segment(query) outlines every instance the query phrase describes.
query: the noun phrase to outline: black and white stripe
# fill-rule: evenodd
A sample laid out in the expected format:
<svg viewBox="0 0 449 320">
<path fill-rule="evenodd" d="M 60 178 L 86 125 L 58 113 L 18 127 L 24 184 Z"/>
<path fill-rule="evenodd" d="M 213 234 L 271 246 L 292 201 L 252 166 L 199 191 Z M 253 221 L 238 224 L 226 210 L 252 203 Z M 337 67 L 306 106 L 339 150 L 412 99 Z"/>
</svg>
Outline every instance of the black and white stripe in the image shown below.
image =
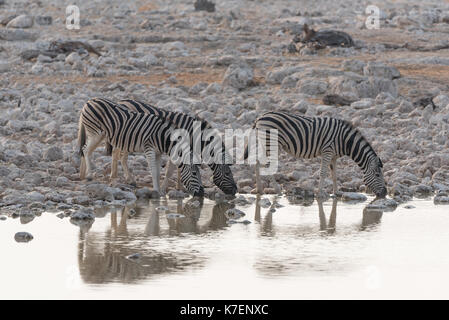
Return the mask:
<svg viewBox="0 0 449 320">
<path fill-rule="evenodd" d="M 385 197 L 387 192 L 382 172 L 382 162 L 371 146 L 359 131 L 348 122 L 343 120 L 327 117 L 309 117 L 281 112 L 267 112 L 255 121 L 254 128 L 267 134 L 269 129 L 276 129 L 278 134 L 277 140 L 279 145 L 289 153 L 297 158 L 308 158 L 322 157 L 319 186 L 318 191 L 322 191 L 323 183 L 328 173 L 328 167 L 331 167 L 333 182 L 334 194 L 337 190 L 335 170 L 336 170 L 336 159 L 343 156 L 350 156 L 364 172 L 364 183 L 379 197 Z M 257 192 L 261 192 L 260 178 L 258 180 Z M 248 158 L 248 146 L 245 151 L 245 159 Z M 266 142 L 270 141 L 261 134 Z M 255 173 L 257 180 L 258 172 Z"/>
<path fill-rule="evenodd" d="M 156 191 L 160 191 L 159 183 L 160 159 L 160 154 L 168 154 L 172 156 L 181 144 L 176 141 L 171 141 L 172 132 L 176 129 L 170 120 L 156 115 L 133 112 L 111 101 L 105 99 L 95 98 L 88 101 L 83 107 L 80 118 L 78 139 L 80 148 L 81 159 L 80 178 L 85 179 L 87 170 L 87 178 L 91 178 L 92 168 L 90 156 L 100 143 L 104 140 L 117 150 L 127 152 L 144 152 L 152 171 L 153 185 Z M 180 161 L 181 180 L 188 191 L 194 195 L 203 196 L 204 192 L 198 166 L 191 163 L 191 154 L 185 153 Z M 125 173 L 129 177 L 128 169 L 124 165 Z M 178 160 L 171 158 L 174 163 Z"/>
<path fill-rule="evenodd" d="M 122 106 L 134 112 L 150 114 L 156 115 L 170 120 L 177 128 L 186 130 L 189 134 L 191 139 L 191 151 L 194 152 L 193 145 L 200 146 L 201 153 L 206 149 L 211 151 L 210 154 L 212 160 L 207 163 L 213 173 L 213 182 L 225 193 L 235 195 L 237 188 L 230 167 L 229 159 L 224 144 L 218 135 L 213 135 L 212 138 L 205 141 L 202 136 L 193 134 L 195 121 L 200 124 L 200 128 L 202 133 L 212 128 L 208 122 L 198 117 L 193 117 L 187 114 L 179 112 L 175 112 L 164 110 L 144 102 L 128 99 L 117 102 Z M 162 185 L 162 192 L 166 191 L 168 180 L 172 173 L 171 162 L 167 166 L 165 179 Z M 112 167 L 114 172 L 111 172 L 111 178 L 115 178 L 117 173 L 117 157 L 113 155 L 113 163 Z M 127 154 L 122 154 L 122 165 L 126 165 Z M 215 155 L 214 151 L 218 150 L 219 154 Z"/>
</svg>

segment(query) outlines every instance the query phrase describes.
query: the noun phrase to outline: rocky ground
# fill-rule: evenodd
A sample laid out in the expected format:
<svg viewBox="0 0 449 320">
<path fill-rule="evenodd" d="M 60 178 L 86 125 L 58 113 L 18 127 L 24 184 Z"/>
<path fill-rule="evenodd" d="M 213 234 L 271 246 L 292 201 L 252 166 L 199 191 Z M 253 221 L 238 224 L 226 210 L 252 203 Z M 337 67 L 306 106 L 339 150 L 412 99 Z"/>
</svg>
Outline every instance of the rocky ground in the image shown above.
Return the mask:
<svg viewBox="0 0 449 320">
<path fill-rule="evenodd" d="M 84 1 L 80 5 L 80 30 L 68 30 L 65 26 L 67 2 L 58 0 L 40 1 L 0 0 L 0 192 L 0 210 L 7 213 L 18 212 L 23 215 L 55 208 L 62 210 L 83 206 L 101 205 L 106 202 L 123 203 L 151 195 L 151 178 L 144 157 L 139 155 L 130 156 L 130 166 L 137 177 L 138 189 L 122 184 L 107 185 L 111 159 L 104 155 L 101 148 L 95 153 L 96 181 L 88 183 L 78 180 L 77 132 L 79 113 L 87 99 L 98 96 L 113 99 L 132 98 L 150 102 L 163 108 L 199 114 L 218 128 L 249 128 L 259 114 L 272 110 L 286 110 L 307 115 L 332 116 L 352 121 L 371 143 L 384 162 L 384 174 L 391 194 L 396 200 L 403 201 L 415 196 L 436 195 L 435 202 L 449 201 L 449 1 L 281 1 L 221 1 L 216 3 L 215 12 L 195 11 L 193 0 L 123 1 Z M 263 179 L 267 194 L 282 187 L 285 192 L 300 193 L 315 187 L 319 176 L 319 160 L 297 160 L 281 152 L 279 173 L 274 176 L 275 180 Z M 332 47 L 321 49 L 301 47 L 291 51 L 291 40 L 301 32 L 305 22 L 317 30 L 326 28 L 344 31 L 352 36 L 356 45 L 350 48 Z M 337 164 L 339 185 L 346 191 L 364 191 L 362 173 L 351 159 L 340 159 Z M 254 187 L 254 173 L 248 165 L 235 165 L 233 172 L 241 193 L 250 193 Z M 365 7 L 372 3 L 380 8 L 380 30 L 366 29 Z M 323 96 L 336 94 L 350 100 L 346 106 L 324 105 Z M 80 41 L 85 46 L 55 51 L 52 41 Z M 211 186 L 209 169 L 203 171 L 205 185 Z"/>
</svg>

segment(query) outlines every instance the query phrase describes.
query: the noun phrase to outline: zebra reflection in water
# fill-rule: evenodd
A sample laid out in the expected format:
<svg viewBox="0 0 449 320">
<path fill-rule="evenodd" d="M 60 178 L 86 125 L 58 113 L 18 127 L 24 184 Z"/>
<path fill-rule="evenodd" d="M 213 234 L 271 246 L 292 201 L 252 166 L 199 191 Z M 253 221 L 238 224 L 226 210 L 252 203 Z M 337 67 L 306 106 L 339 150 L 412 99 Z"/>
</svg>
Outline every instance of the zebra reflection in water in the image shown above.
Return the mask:
<svg viewBox="0 0 449 320">
<path fill-rule="evenodd" d="M 159 241 L 165 241 L 166 237 L 190 234 L 195 235 L 223 229 L 227 226 L 225 212 L 234 205 L 223 203 L 214 205 L 209 211 L 200 200 L 199 205 L 193 200 L 185 202 L 179 201 L 176 206 L 176 212 L 186 217 L 167 220 L 165 211 L 155 209 L 160 206 L 166 205 L 166 201 L 157 200 L 144 208 L 134 208 L 135 213 L 131 219 L 130 214 L 132 208 L 126 207 L 122 209 L 113 208 L 110 213 L 110 226 L 105 232 L 84 232 L 80 230 L 78 248 L 78 261 L 81 277 L 84 282 L 97 284 L 111 282 L 134 283 L 155 275 L 174 272 L 181 272 L 190 268 L 200 268 L 204 265 L 206 258 L 194 250 L 180 250 L 175 246 L 166 245 L 162 250 Z M 136 253 L 140 253 L 140 258 L 135 260 L 126 258 Z M 143 226 L 137 223 L 144 218 L 149 220 Z M 158 242 L 157 246 L 151 246 L 154 242 Z"/>
</svg>

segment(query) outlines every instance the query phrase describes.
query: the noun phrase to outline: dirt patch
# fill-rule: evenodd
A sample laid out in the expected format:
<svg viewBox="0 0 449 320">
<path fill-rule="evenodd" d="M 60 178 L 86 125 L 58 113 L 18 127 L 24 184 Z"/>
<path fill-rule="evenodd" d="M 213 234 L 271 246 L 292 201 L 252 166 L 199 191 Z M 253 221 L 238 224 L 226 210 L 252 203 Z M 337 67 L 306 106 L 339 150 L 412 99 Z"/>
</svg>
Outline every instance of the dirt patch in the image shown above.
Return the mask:
<svg viewBox="0 0 449 320">
<path fill-rule="evenodd" d="M 27 76 L 17 76 L 13 77 L 13 82 L 18 82 L 22 84 L 37 83 L 37 82 L 49 85 L 57 83 L 62 83 L 69 82 L 73 84 L 82 84 L 92 82 L 102 82 L 111 83 L 120 82 L 126 80 L 132 83 L 136 83 L 155 86 L 161 84 L 161 82 L 166 80 L 172 76 L 176 76 L 177 85 L 192 86 L 199 82 L 212 83 L 221 82 L 224 74 L 224 70 L 208 70 L 208 72 L 197 73 L 183 72 L 172 74 L 162 74 L 140 75 L 113 75 L 100 78 L 96 77 L 78 76 L 73 76 L 59 77 L 26 75 Z"/>
<path fill-rule="evenodd" d="M 436 82 L 443 83 L 449 83 L 449 66 L 435 65 L 430 65 L 416 64 L 412 65 L 404 64 L 395 65 L 399 70 L 402 76 L 412 77 L 414 78 L 421 79 L 425 78 L 426 79 L 432 80 Z"/>
<path fill-rule="evenodd" d="M 147 3 L 145 4 L 140 7 L 139 6 L 138 12 L 142 12 L 151 11 L 159 9 L 159 6 L 154 3 Z"/>
</svg>

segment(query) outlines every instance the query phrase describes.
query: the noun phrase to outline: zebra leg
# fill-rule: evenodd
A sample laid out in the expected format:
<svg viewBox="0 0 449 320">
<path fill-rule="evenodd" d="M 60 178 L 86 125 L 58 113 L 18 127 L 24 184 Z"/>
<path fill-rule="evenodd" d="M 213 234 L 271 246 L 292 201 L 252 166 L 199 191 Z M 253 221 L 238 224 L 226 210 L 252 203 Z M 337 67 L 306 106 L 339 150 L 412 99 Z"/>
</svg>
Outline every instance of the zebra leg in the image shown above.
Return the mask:
<svg viewBox="0 0 449 320">
<path fill-rule="evenodd" d="M 328 227 L 328 231 L 329 233 L 333 233 L 335 231 L 336 227 L 336 223 L 337 207 L 337 198 L 334 198 L 333 200 L 331 213 L 329 219 Z"/>
<path fill-rule="evenodd" d="M 153 172 L 156 178 L 157 178 L 158 192 L 161 192 L 160 184 L 161 168 L 161 153 L 156 153 L 155 151 L 155 159 Z"/>
<path fill-rule="evenodd" d="M 326 178 L 328 174 L 328 169 L 331 163 L 333 157 L 333 153 L 331 152 L 323 152 L 322 154 L 322 158 L 320 172 L 320 179 L 318 188 L 317 197 L 325 197 L 325 193 L 323 189 L 324 181 Z"/>
<path fill-rule="evenodd" d="M 176 187 L 178 191 L 179 190 L 183 189 L 183 187 L 181 181 L 181 173 L 179 168 L 177 168 L 177 183 Z"/>
<path fill-rule="evenodd" d="M 94 166 L 91 160 L 91 156 L 93 152 L 98 146 L 100 144 L 104 137 L 103 135 L 96 135 L 94 136 L 90 136 L 83 150 L 87 170 L 87 174 L 86 179 L 88 180 L 92 180 L 92 167 Z"/>
<path fill-rule="evenodd" d="M 113 179 L 117 178 L 118 166 L 118 159 L 120 154 L 120 150 L 118 149 L 114 149 L 112 153 L 111 168 L 110 181 L 112 182 Z"/>
<path fill-rule="evenodd" d="M 121 154 L 121 163 L 124 171 L 126 182 L 127 183 L 131 185 L 136 186 L 137 185 L 135 179 L 133 175 L 130 171 L 129 169 L 127 159 L 128 161 L 128 153 L 127 151 L 123 151 Z"/>
<path fill-rule="evenodd" d="M 257 194 L 263 194 L 262 185 L 260 175 L 260 163 L 257 159 L 255 167 L 256 185 L 256 190 Z"/>
<path fill-rule="evenodd" d="M 84 156 L 81 156 L 80 165 L 80 180 L 84 180 L 86 176 L 86 161 Z"/>
<path fill-rule="evenodd" d="M 159 181 L 160 177 L 157 175 L 158 171 L 156 167 L 156 161 L 157 163 L 156 156 L 156 152 L 150 147 L 145 147 L 145 151 L 144 152 L 147 159 L 148 165 L 151 170 L 152 173 L 153 189 L 159 193 L 160 193 L 160 188 Z M 160 168 L 160 163 L 159 165 L 159 170 Z"/>
<path fill-rule="evenodd" d="M 331 162 L 330 165 L 331 172 L 333 183 L 333 191 L 334 195 L 336 195 L 338 187 L 337 189 L 336 169 L 336 157 L 334 157 Z"/>
<path fill-rule="evenodd" d="M 164 195 L 166 194 L 166 190 L 168 189 L 168 182 L 170 178 L 173 174 L 173 172 L 176 166 L 169 160 L 168 161 L 166 167 L 165 177 L 161 188 L 161 194 Z M 178 172 L 179 173 L 179 169 Z M 179 178 L 179 174 L 178 175 Z"/>
</svg>

